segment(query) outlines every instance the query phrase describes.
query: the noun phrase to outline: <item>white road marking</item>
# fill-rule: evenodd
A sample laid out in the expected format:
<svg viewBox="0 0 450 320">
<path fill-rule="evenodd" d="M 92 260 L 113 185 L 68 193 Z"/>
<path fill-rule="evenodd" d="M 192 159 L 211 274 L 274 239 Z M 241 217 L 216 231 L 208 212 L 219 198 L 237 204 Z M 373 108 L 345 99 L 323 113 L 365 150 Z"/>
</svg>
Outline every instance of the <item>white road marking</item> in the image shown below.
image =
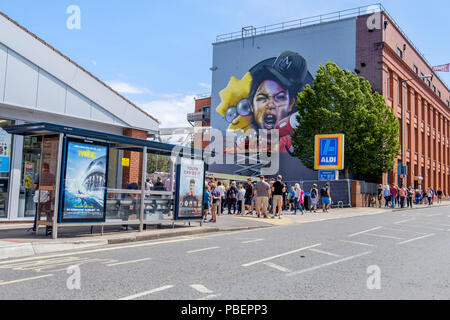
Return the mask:
<svg viewBox="0 0 450 320">
<path fill-rule="evenodd" d="M 445 231 L 445 229 L 432 227 L 421 225 L 415 225 L 409 224 L 404 226 L 415 228 L 424 228 L 434 230 L 441 231 Z"/>
<path fill-rule="evenodd" d="M 196 299 L 199 300 L 207 300 L 219 297 L 220 296 L 222 295 L 220 294 L 217 294 L 213 295 L 209 295 L 202 298 Z"/>
<path fill-rule="evenodd" d="M 168 285 L 166 286 L 165 286 L 157 288 L 147 291 L 140 293 L 139 293 L 122 298 L 118 299 L 119 300 L 131 300 L 137 298 L 154 293 L 169 289 L 175 286 L 172 285 Z"/>
<path fill-rule="evenodd" d="M 309 249 L 315 247 L 322 245 L 320 244 L 317 244 L 313 245 L 298 249 L 287 252 L 281 254 L 255 261 L 245 264 L 241 265 L 244 267 L 247 267 L 252 265 L 270 260 L 280 257 L 298 252 Z"/>
<path fill-rule="evenodd" d="M 265 265 L 273 268 L 283 272 L 291 272 L 291 270 L 289 270 L 289 269 L 279 265 L 269 262 L 264 262 L 266 263 L 262 263 Z"/>
<path fill-rule="evenodd" d="M 450 227 L 450 225 L 448 224 L 433 223 L 427 223 L 427 225 L 434 225 L 439 226 Z"/>
<path fill-rule="evenodd" d="M 114 266 L 126 264 L 135 263 L 139 262 L 146 261 L 150 260 L 150 258 L 143 258 L 145 259 L 140 259 L 127 261 L 114 263 L 108 264 L 106 265 L 109 266 Z"/>
<path fill-rule="evenodd" d="M 366 235 L 378 237 L 392 239 L 401 240 L 405 238 L 403 238 L 392 236 L 384 235 L 380 234 L 376 234 L 366 233 Z"/>
<path fill-rule="evenodd" d="M 42 278 L 49 277 L 53 276 L 53 274 L 46 274 L 48 275 L 44 275 L 32 277 L 19 279 L 15 280 L 5 281 L 0 281 L 0 286 L 12 284 L 26 281 L 38 279 Z"/>
<path fill-rule="evenodd" d="M 210 293 L 214 292 L 210 290 L 204 286 L 200 284 L 193 284 L 189 286 L 201 293 Z"/>
<path fill-rule="evenodd" d="M 440 216 L 443 214 L 439 213 L 437 214 L 433 214 L 425 216 L 427 217 Z"/>
<path fill-rule="evenodd" d="M 328 266 L 339 263 L 343 262 L 356 258 L 366 255 L 370 254 L 371 252 L 372 251 L 368 251 L 357 255 L 350 256 L 342 259 L 337 260 L 327 263 L 316 266 L 310 268 L 304 269 L 287 274 L 286 276 L 291 276 L 304 273 L 307 272 L 312 271 Z"/>
<path fill-rule="evenodd" d="M 362 245 L 372 247 L 377 247 L 376 245 L 359 242 L 353 241 L 343 240 L 339 240 L 342 242 L 344 242 L 349 243 Z"/>
<path fill-rule="evenodd" d="M 426 235 L 419 237 L 415 238 L 404 241 L 398 243 L 399 245 L 402 244 L 408 243 L 414 241 L 422 239 L 436 235 L 433 233 L 431 234 Z"/>
<path fill-rule="evenodd" d="M 387 227 L 384 227 L 384 229 L 388 230 L 397 231 L 404 232 L 415 233 L 425 235 L 426 233 L 419 232 L 410 230 L 399 229 Z"/>
<path fill-rule="evenodd" d="M 415 220 L 415 218 L 410 218 L 412 219 L 407 219 L 395 222 L 394 223 L 394 224 L 398 224 L 406 222 Z"/>
<path fill-rule="evenodd" d="M 244 244 L 249 243 L 262 241 L 265 239 L 255 239 L 253 240 L 243 241 L 242 243 Z"/>
<path fill-rule="evenodd" d="M 380 229 L 382 228 L 382 226 L 378 226 L 378 227 L 373 228 L 359 232 L 352 234 L 348 235 L 348 237 L 352 237 L 357 235 L 364 234 L 364 233 Z"/>
<path fill-rule="evenodd" d="M 309 249 L 309 251 L 311 251 L 327 255 L 337 257 L 341 257 L 340 255 L 332 253 L 325 251 L 324 251 L 317 249 Z"/>
<path fill-rule="evenodd" d="M 211 247 L 199 249 L 187 251 L 187 253 L 193 253 L 200 252 L 210 250 L 216 249 L 221 247 L 215 246 L 215 247 Z"/>
</svg>

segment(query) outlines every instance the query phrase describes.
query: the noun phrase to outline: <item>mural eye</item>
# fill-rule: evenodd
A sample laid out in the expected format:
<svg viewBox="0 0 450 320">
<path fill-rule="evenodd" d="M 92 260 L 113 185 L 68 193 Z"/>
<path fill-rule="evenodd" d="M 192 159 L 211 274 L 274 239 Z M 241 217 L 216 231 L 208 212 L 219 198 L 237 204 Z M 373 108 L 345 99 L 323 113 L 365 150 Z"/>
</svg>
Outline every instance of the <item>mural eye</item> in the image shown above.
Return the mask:
<svg viewBox="0 0 450 320">
<path fill-rule="evenodd" d="M 225 116 L 226 121 L 230 123 L 238 116 L 237 112 L 237 108 L 234 106 L 227 109 Z"/>
<path fill-rule="evenodd" d="M 251 112 L 250 104 L 248 99 L 241 99 L 237 105 L 237 113 L 242 116 L 248 116 Z"/>
</svg>

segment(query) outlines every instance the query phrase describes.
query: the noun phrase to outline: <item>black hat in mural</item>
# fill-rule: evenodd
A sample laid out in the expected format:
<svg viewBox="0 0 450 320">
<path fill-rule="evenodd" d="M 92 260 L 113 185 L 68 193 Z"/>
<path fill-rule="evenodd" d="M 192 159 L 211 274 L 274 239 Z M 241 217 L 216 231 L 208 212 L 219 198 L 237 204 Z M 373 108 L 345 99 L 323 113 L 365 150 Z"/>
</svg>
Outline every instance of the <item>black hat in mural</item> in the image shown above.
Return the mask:
<svg viewBox="0 0 450 320">
<path fill-rule="evenodd" d="M 253 79 L 252 88 L 251 92 L 255 92 L 260 83 L 265 80 L 275 80 L 291 91 L 297 92 L 303 88 L 306 83 L 312 83 L 312 77 L 307 69 L 307 62 L 302 56 L 297 53 L 290 51 L 284 51 L 276 58 L 271 58 L 261 61 L 249 70 Z"/>
</svg>

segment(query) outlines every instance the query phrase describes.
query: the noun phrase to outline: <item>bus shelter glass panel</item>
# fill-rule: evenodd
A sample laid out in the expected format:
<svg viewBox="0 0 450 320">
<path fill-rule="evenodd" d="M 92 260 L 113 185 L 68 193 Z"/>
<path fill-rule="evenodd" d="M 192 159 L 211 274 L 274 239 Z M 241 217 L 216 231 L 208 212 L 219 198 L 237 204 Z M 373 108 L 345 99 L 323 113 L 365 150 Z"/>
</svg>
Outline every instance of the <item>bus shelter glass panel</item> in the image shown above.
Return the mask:
<svg viewBox="0 0 450 320">
<path fill-rule="evenodd" d="M 133 222 L 139 223 L 142 192 L 142 173 L 143 153 L 134 147 L 131 149 L 125 145 L 111 145 L 109 157 L 108 180 L 107 196 L 106 219 L 107 222 L 117 221 L 121 220 L 128 223 Z"/>
<path fill-rule="evenodd" d="M 52 225 L 53 218 L 55 210 L 56 190 L 56 181 L 58 160 L 59 136 L 44 136 L 42 142 L 41 157 L 41 161 L 39 174 L 34 181 L 38 183 L 38 194 L 36 197 L 36 201 L 38 204 L 38 214 L 37 218 L 38 224 L 50 226 Z"/>
</svg>

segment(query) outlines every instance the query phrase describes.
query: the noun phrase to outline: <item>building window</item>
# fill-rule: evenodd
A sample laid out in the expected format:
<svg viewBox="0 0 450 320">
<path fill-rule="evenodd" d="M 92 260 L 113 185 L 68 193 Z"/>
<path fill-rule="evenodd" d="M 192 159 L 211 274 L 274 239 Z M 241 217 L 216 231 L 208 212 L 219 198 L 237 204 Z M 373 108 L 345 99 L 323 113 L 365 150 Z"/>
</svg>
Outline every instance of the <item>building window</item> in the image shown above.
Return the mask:
<svg viewBox="0 0 450 320">
<path fill-rule="evenodd" d="M 433 88 L 432 86 L 433 89 L 433 92 L 436 93 L 436 88 L 433 84 Z"/>
<path fill-rule="evenodd" d="M 421 72 L 421 77 L 423 81 L 425 81 L 424 76 L 423 72 L 422 74 Z"/>
<path fill-rule="evenodd" d="M 431 84 L 430 80 L 427 80 L 427 85 L 429 88 Z"/>
<path fill-rule="evenodd" d="M 387 96 L 390 98 L 392 98 L 392 71 L 389 70 L 387 74 Z"/>
<path fill-rule="evenodd" d="M 0 218 L 7 218 L 8 214 L 7 210 L 8 210 L 9 191 L 11 165 L 12 153 L 12 135 L 8 134 L 2 127 L 13 125 L 14 121 L 4 119 L 0 119 Z"/>
<path fill-rule="evenodd" d="M 418 73 L 418 69 L 417 66 L 414 65 L 413 69 L 414 67 L 414 74 L 415 72 L 418 76 L 419 71 Z"/>
<path fill-rule="evenodd" d="M 449 108 L 450 106 L 450 101 L 448 100 L 447 99 L 446 103 Z"/>
<path fill-rule="evenodd" d="M 402 79 L 400 78 L 398 78 L 398 103 L 400 104 L 402 103 L 401 98 L 402 83 Z"/>
<path fill-rule="evenodd" d="M 397 53 L 400 58 L 404 57 L 403 56 L 403 53 L 401 49 L 397 48 Z"/>
<path fill-rule="evenodd" d="M 439 98 L 441 98 L 441 93 L 438 89 L 438 93 L 437 93 Z"/>
</svg>

